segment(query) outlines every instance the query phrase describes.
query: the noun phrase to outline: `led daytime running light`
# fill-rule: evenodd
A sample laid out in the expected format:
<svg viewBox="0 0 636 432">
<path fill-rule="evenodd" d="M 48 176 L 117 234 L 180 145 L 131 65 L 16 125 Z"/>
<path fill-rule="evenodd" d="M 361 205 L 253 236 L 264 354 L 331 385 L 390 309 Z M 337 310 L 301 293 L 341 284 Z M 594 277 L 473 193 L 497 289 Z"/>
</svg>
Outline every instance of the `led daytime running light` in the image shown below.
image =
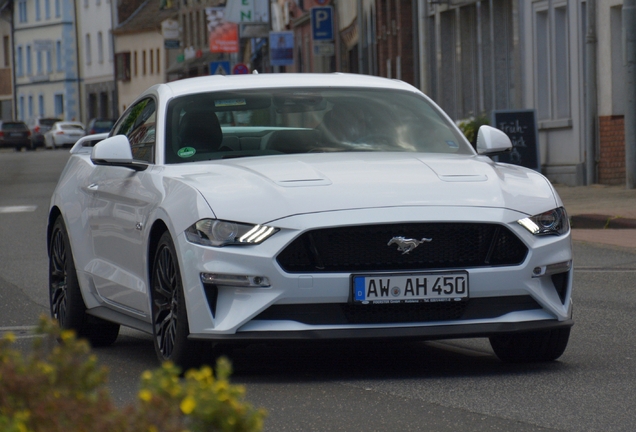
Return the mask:
<svg viewBox="0 0 636 432">
<path fill-rule="evenodd" d="M 258 243 L 266 238 L 273 232 L 274 228 L 262 225 L 257 225 L 238 239 L 240 243 Z"/>
<path fill-rule="evenodd" d="M 569 230 L 569 221 L 567 213 L 563 207 L 559 207 L 549 211 L 536 215 L 524 218 L 516 221 L 534 235 L 561 235 L 566 234 Z"/>
<path fill-rule="evenodd" d="M 540 230 L 537 224 L 536 224 L 529 218 L 525 218 L 520 220 L 517 222 L 533 234 L 537 234 Z"/>
<path fill-rule="evenodd" d="M 193 243 L 207 246 L 220 247 L 235 245 L 253 245 L 261 243 L 277 232 L 280 229 L 264 225 L 253 225 L 228 221 L 212 219 L 201 219 L 184 231 L 187 239 L 187 240 Z"/>
</svg>

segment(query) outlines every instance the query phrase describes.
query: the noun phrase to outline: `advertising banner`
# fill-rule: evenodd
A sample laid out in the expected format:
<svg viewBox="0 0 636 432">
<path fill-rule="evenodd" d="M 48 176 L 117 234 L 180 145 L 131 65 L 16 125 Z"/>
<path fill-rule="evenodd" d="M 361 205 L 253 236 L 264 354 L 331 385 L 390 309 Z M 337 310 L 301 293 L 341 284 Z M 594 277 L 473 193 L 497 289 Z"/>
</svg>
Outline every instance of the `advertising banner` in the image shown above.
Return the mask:
<svg viewBox="0 0 636 432">
<path fill-rule="evenodd" d="M 270 50 L 270 63 L 274 66 L 279 66 L 294 65 L 294 33 L 291 31 L 282 31 L 280 32 L 270 32 L 269 36 Z"/>
<path fill-rule="evenodd" d="M 223 19 L 225 8 L 206 8 L 206 12 L 209 37 L 209 44 L 210 52 L 215 53 L 235 53 L 239 51 L 239 45 L 238 24 L 227 22 Z"/>
</svg>

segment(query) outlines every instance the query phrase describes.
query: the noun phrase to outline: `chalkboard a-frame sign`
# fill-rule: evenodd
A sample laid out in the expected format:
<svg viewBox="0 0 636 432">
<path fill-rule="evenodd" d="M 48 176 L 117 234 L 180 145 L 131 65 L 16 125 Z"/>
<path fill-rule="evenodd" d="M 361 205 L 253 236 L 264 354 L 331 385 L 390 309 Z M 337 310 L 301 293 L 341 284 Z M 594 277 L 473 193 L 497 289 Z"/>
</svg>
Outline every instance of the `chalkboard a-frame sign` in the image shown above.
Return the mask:
<svg viewBox="0 0 636 432">
<path fill-rule="evenodd" d="M 499 155 L 495 158 L 499 162 L 504 162 L 518 165 L 533 169 L 540 172 L 540 164 L 538 134 L 536 119 L 536 111 L 532 109 L 526 110 L 496 110 L 492 112 L 492 125 L 506 133 L 512 142 L 513 147 L 511 152 Z"/>
</svg>

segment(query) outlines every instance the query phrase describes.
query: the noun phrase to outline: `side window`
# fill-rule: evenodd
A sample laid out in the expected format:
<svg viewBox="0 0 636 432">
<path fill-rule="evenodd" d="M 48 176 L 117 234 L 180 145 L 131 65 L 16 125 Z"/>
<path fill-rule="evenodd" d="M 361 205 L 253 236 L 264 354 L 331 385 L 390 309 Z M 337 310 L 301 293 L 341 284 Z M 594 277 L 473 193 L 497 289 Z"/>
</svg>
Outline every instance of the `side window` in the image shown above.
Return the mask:
<svg viewBox="0 0 636 432">
<path fill-rule="evenodd" d="M 135 160 L 144 161 L 152 163 L 154 161 L 156 117 L 156 105 L 154 99 L 148 98 L 139 102 L 131 108 L 126 116 L 119 123 L 115 128 L 112 135 L 126 135 L 131 145 L 132 155 Z"/>
</svg>

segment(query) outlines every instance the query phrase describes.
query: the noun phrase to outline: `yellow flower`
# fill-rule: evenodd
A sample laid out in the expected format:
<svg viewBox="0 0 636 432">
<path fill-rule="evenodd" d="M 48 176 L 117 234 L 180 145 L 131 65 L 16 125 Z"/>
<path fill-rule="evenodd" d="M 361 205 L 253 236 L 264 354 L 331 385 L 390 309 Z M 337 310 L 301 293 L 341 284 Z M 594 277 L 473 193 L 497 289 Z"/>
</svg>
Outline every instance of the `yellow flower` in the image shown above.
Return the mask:
<svg viewBox="0 0 636 432">
<path fill-rule="evenodd" d="M 142 379 L 145 380 L 149 380 L 151 379 L 153 375 L 151 371 L 147 370 L 142 373 Z"/>
<path fill-rule="evenodd" d="M 145 389 L 140 391 L 139 391 L 138 395 L 139 399 L 144 400 L 142 401 L 149 402 L 152 398 L 152 394 L 149 390 Z"/>
<path fill-rule="evenodd" d="M 16 339 L 15 334 L 11 332 L 8 332 L 4 335 L 3 339 L 9 342 L 10 343 L 14 343 Z"/>
<path fill-rule="evenodd" d="M 181 402 L 180 407 L 181 411 L 186 415 L 188 415 L 193 412 L 196 406 L 196 402 L 195 401 L 192 397 L 188 396 Z"/>
<path fill-rule="evenodd" d="M 73 338 L 75 334 L 73 330 L 66 330 L 62 331 L 60 336 L 63 341 L 67 341 Z"/>
<path fill-rule="evenodd" d="M 148 432 L 158 432 L 158 430 L 156 426 L 152 425 L 150 425 L 148 429 Z"/>
</svg>

